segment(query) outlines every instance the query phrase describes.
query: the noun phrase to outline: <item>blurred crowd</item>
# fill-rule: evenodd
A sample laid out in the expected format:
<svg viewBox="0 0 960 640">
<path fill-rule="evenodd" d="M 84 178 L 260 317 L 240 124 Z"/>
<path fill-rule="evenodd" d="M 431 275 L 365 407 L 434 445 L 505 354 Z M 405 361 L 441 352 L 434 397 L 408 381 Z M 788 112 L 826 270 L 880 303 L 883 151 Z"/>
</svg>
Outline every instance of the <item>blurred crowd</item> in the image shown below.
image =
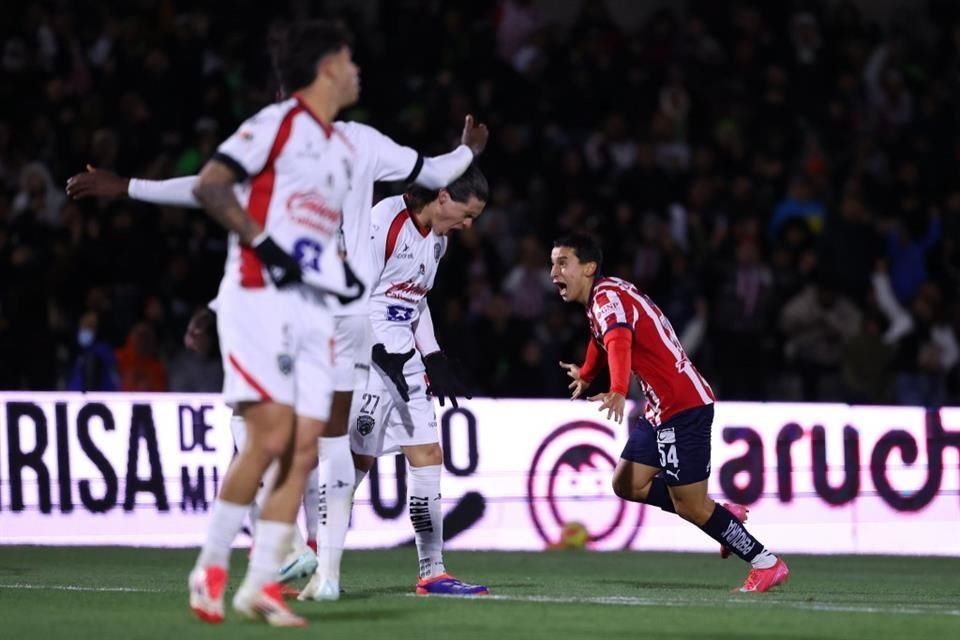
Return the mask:
<svg viewBox="0 0 960 640">
<path fill-rule="evenodd" d="M 103 2 L 31 2 L 6 9 L 0 34 L 0 389 L 218 390 L 221 377 L 216 344 L 205 341 L 196 352 L 183 349 L 183 330 L 191 314 L 213 296 L 222 271 L 226 235 L 201 212 L 122 201 L 71 201 L 64 196 L 65 179 L 88 165 L 155 179 L 196 173 L 221 139 L 275 95 L 264 46 L 279 20 L 337 15 L 353 27 L 364 84 L 362 102 L 342 117 L 370 122 L 399 141 L 432 155 L 452 148 L 467 112 L 489 125 L 492 139 L 480 162 L 493 188 L 491 200 L 476 226 L 454 238 L 430 299 L 441 345 L 473 371 L 476 396 L 562 397 L 567 383 L 556 362 L 581 359 L 588 334 L 582 308 L 562 305 L 548 275 L 551 239 L 567 229 L 588 230 L 604 240 L 606 273 L 634 281 L 660 304 L 720 399 L 837 401 L 936 405 L 960 401 L 957 334 L 960 330 L 960 182 L 957 171 L 960 74 L 960 5 L 946 0 L 914 1 L 884 25 L 849 1 L 689 1 L 653 11 L 635 28 L 616 23 L 601 0 L 584 0 L 572 24 L 557 23 L 537 1 L 398 1 L 231 3 L 146 0 Z"/>
</svg>

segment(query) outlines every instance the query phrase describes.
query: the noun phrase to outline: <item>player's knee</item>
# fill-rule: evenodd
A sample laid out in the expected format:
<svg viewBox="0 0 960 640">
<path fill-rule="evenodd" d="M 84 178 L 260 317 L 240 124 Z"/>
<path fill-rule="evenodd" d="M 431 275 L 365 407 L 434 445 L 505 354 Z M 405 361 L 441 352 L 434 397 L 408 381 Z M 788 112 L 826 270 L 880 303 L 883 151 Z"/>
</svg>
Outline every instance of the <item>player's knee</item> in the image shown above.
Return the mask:
<svg viewBox="0 0 960 640">
<path fill-rule="evenodd" d="M 421 445 L 407 448 L 405 452 L 407 458 L 411 465 L 415 467 L 436 466 L 442 464 L 443 460 L 442 449 L 438 443 L 431 443 L 433 444 Z"/>
<path fill-rule="evenodd" d="M 622 499 L 637 502 L 644 502 L 647 495 L 648 482 L 646 487 L 637 487 L 631 474 L 627 473 L 622 474 L 615 474 L 612 483 L 612 487 L 615 494 Z"/>
<path fill-rule="evenodd" d="M 288 443 L 286 434 L 275 432 L 262 432 L 250 437 L 246 446 L 249 455 L 253 455 L 262 458 L 266 463 L 281 458 L 287 449 Z"/>
<path fill-rule="evenodd" d="M 292 464 L 292 468 L 298 473 L 307 474 L 317 466 L 318 456 L 318 444 L 315 438 L 309 439 L 299 439 L 294 450 Z"/>
</svg>

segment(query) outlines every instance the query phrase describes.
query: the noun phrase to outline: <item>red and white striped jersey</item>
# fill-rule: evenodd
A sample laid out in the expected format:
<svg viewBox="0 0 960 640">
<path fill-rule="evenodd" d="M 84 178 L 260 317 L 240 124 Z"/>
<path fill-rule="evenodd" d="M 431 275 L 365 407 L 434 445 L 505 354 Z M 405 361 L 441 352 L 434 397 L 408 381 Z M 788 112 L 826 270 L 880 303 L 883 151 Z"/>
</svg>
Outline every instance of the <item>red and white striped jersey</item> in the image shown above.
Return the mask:
<svg viewBox="0 0 960 640">
<path fill-rule="evenodd" d="M 593 340 L 605 353 L 604 336 L 615 328 L 628 328 L 632 333 L 630 369 L 638 378 L 647 400 L 645 417 L 656 427 L 680 411 L 712 403 L 715 399 L 711 388 L 686 355 L 670 322 L 656 304 L 633 284 L 622 279 L 610 277 L 596 280 L 587 308 L 587 313 Z M 591 363 L 589 357 L 583 368 L 598 371 L 598 363 Z"/>
<path fill-rule="evenodd" d="M 420 226 L 413 213 L 409 211 L 402 195 L 381 200 L 372 208 L 371 234 L 373 261 L 373 272 L 379 275 L 373 284 L 370 305 L 371 320 L 375 341 L 383 343 L 388 352 L 397 353 L 405 352 L 415 347 L 414 328 L 426 303 L 426 295 L 433 286 L 439 262 L 447 249 L 447 238 Z"/>
<path fill-rule="evenodd" d="M 232 167 L 239 175 L 248 177 L 237 191 L 240 202 L 256 222 L 262 225 L 279 246 L 298 259 L 306 273 L 310 268 L 319 273 L 337 254 L 337 240 L 344 204 L 351 187 L 356 151 L 341 130 L 342 123 L 330 125 L 317 118 L 300 98 L 294 97 L 265 108 L 244 122 L 237 131 L 219 146 L 215 158 Z M 236 234 L 231 234 L 223 283 L 248 287 L 273 286 L 253 249 L 241 245 Z"/>
</svg>

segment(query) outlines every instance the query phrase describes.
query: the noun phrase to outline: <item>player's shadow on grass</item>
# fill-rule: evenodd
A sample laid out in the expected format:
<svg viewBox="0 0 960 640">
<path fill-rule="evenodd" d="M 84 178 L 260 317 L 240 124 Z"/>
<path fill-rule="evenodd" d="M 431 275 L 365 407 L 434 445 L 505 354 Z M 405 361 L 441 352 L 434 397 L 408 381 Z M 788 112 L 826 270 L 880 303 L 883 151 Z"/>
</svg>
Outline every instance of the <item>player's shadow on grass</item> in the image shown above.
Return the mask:
<svg viewBox="0 0 960 640">
<path fill-rule="evenodd" d="M 406 582 L 402 583 L 374 587 L 351 589 L 344 590 L 343 597 L 346 599 L 365 599 L 387 595 L 400 595 L 413 592 L 410 584 Z"/>
<path fill-rule="evenodd" d="M 601 579 L 595 581 L 600 584 L 622 585 L 639 589 L 676 590 L 707 590 L 716 589 L 718 585 L 711 583 L 671 582 L 659 582 L 641 581 L 625 579 Z"/>
<path fill-rule="evenodd" d="M 313 621 L 320 623 L 325 622 L 360 622 L 386 620 L 396 620 L 409 617 L 416 612 L 409 609 L 392 608 L 390 609 L 369 609 L 362 611 L 327 611 L 317 610 L 299 614 Z"/>
</svg>

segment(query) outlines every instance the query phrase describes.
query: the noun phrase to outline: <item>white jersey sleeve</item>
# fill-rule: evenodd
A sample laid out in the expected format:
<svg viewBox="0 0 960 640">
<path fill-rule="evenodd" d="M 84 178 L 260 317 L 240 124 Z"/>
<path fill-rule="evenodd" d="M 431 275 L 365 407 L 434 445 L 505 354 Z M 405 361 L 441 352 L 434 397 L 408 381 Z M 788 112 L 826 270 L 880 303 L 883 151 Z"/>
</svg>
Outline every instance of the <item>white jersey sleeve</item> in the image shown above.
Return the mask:
<svg viewBox="0 0 960 640">
<path fill-rule="evenodd" d="M 421 163 L 419 153 L 413 149 L 399 144 L 373 127 L 357 122 L 340 123 L 345 133 L 357 149 L 358 153 L 361 157 L 366 156 L 371 164 L 369 174 L 373 181 L 396 181 L 412 179 L 418 171 Z"/>
<path fill-rule="evenodd" d="M 128 196 L 134 200 L 161 205 L 191 208 L 201 208 L 200 204 L 193 195 L 192 191 L 198 180 L 197 175 L 157 181 L 134 178 L 130 179 L 128 185 Z"/>
<path fill-rule="evenodd" d="M 289 126 L 289 119 L 284 118 L 291 107 L 285 102 L 268 106 L 244 122 L 232 135 L 219 145 L 214 158 L 228 165 L 238 174 L 238 178 L 242 181 L 261 172 L 267 164 L 276 141 L 282 137 L 277 135 L 281 126 Z"/>
</svg>

